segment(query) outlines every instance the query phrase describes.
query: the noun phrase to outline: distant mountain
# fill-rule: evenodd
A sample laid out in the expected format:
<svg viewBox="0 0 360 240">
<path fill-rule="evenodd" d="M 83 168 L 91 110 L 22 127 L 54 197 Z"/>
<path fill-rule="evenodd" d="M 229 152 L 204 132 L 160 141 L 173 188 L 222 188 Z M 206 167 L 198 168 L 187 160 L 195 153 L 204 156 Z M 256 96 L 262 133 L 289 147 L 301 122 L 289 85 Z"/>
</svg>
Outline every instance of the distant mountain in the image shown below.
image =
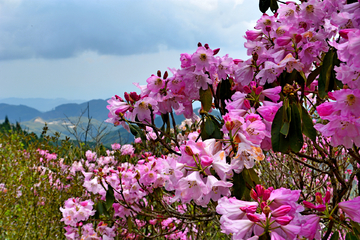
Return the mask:
<svg viewBox="0 0 360 240">
<path fill-rule="evenodd" d="M 34 108 L 42 112 L 44 112 L 52 110 L 57 106 L 62 105 L 60 104 L 75 103 L 83 103 L 87 101 L 85 100 L 72 100 L 61 98 L 52 99 L 40 98 L 2 98 L 4 99 L 0 99 L 0 103 L 4 103 L 12 105 L 25 105 L 29 107 Z"/>
<path fill-rule="evenodd" d="M 103 121 L 107 119 L 109 111 L 106 107 L 108 104 L 106 100 L 99 99 L 97 100 L 93 100 L 79 104 L 73 103 L 65 104 L 55 107 L 55 109 L 47 112 L 43 113 L 40 117 L 45 120 L 57 118 L 75 117 L 81 115 L 82 113 L 84 117 L 88 117 L 88 112 L 90 118 L 96 119 L 100 121 Z M 89 113 L 87 109 L 87 108 L 89 105 Z"/>
<path fill-rule="evenodd" d="M 4 120 L 7 115 L 9 119 L 12 123 L 19 122 L 29 121 L 35 118 L 40 117 L 46 121 L 52 119 L 66 119 L 66 117 L 79 117 L 82 113 L 84 117 L 88 117 L 95 119 L 99 121 L 103 121 L 107 119 L 108 114 L 108 110 L 106 107 L 108 104 L 106 100 L 98 99 L 100 100 L 93 100 L 80 104 L 73 103 L 67 104 L 63 104 L 58 106 L 53 110 L 45 112 L 41 112 L 33 108 L 23 105 L 12 105 L 8 104 L 0 103 L 0 120 Z M 89 107 L 89 113 L 88 110 L 88 105 Z"/>
<path fill-rule="evenodd" d="M 19 122 L 28 121 L 42 114 L 41 112 L 33 108 L 24 105 L 20 105 L 16 106 L 2 103 L 0 103 L 0 120 L 4 120 L 6 115 L 7 116 L 8 116 L 10 122 L 15 123 L 16 121 Z"/>
</svg>

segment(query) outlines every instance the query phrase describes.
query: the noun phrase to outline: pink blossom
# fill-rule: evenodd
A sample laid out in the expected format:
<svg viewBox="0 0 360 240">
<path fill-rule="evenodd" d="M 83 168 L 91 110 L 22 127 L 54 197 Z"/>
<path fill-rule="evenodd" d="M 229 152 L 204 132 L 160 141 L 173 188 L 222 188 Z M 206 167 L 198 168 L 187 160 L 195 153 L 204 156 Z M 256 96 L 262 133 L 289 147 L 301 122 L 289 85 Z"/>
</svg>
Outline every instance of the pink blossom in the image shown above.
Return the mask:
<svg viewBox="0 0 360 240">
<path fill-rule="evenodd" d="M 340 202 L 338 205 L 349 218 L 353 221 L 360 223 L 360 197 L 357 197 L 353 199 L 352 200 Z"/>
</svg>

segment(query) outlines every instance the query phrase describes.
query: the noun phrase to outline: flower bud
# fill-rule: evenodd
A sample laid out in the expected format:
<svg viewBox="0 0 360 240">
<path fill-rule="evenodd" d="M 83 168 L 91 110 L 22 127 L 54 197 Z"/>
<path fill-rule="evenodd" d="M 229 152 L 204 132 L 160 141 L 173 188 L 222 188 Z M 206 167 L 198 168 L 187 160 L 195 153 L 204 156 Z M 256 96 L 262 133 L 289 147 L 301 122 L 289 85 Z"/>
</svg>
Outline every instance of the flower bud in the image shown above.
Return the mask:
<svg viewBox="0 0 360 240">
<path fill-rule="evenodd" d="M 246 215 L 250 221 L 255 222 L 259 222 L 260 220 L 258 216 L 254 214 L 249 213 L 247 214 Z"/>
<path fill-rule="evenodd" d="M 266 26 L 265 29 L 268 33 L 269 32 L 271 31 L 271 27 L 270 26 Z"/>
<path fill-rule="evenodd" d="M 249 100 L 247 99 L 245 99 L 244 102 L 244 106 L 249 109 L 251 108 L 251 105 Z"/>
<path fill-rule="evenodd" d="M 258 86 L 255 90 L 255 94 L 258 95 L 263 91 L 263 87 L 262 86 Z"/>
<path fill-rule="evenodd" d="M 115 98 L 123 102 L 123 99 L 117 95 L 115 95 Z"/>
<path fill-rule="evenodd" d="M 126 91 L 124 94 L 124 97 L 127 102 L 132 102 L 130 100 L 130 96 Z"/>
<path fill-rule="evenodd" d="M 298 34 L 295 36 L 295 42 L 298 43 L 302 40 L 302 35 Z"/>
<path fill-rule="evenodd" d="M 324 200 L 325 203 L 329 203 L 331 196 L 331 194 L 328 190 L 325 195 Z"/>
<path fill-rule="evenodd" d="M 202 47 L 202 45 L 199 41 L 198 43 L 198 47 Z"/>
<path fill-rule="evenodd" d="M 283 225 L 283 226 L 288 224 L 292 221 L 293 217 L 289 216 L 281 216 L 283 217 L 279 217 L 274 220 L 278 223 L 278 224 Z"/>
<path fill-rule="evenodd" d="M 315 208 L 316 210 L 320 212 L 324 212 L 326 210 L 326 206 L 323 204 L 319 204 L 321 205 L 317 205 Z"/>
<path fill-rule="evenodd" d="M 255 200 L 256 202 L 258 200 L 258 196 L 254 189 L 251 189 L 250 194 L 251 198 Z"/>
<path fill-rule="evenodd" d="M 140 94 L 139 96 L 136 92 L 132 92 L 131 91 L 130 96 L 134 101 L 137 101 L 141 99 Z"/>
<path fill-rule="evenodd" d="M 308 208 L 313 209 L 317 208 L 316 207 L 315 205 L 307 201 L 303 201 L 303 205 Z"/>
<path fill-rule="evenodd" d="M 203 46 L 207 49 L 209 49 L 209 45 L 207 43 Z"/>
<path fill-rule="evenodd" d="M 235 59 L 233 60 L 234 64 L 238 65 L 237 64 L 244 61 L 240 59 Z"/>
<path fill-rule="evenodd" d="M 226 129 L 229 131 L 233 130 L 233 129 L 235 126 L 234 122 L 232 121 L 227 121 L 225 124 Z"/>
<path fill-rule="evenodd" d="M 186 146 L 184 151 L 186 151 L 184 152 L 190 156 L 193 156 L 194 154 L 191 148 L 192 147 Z"/>
<path fill-rule="evenodd" d="M 279 207 L 278 208 L 271 212 L 272 217 L 279 217 L 283 216 L 287 214 L 291 211 L 291 206 L 289 205 L 283 205 Z"/>
<path fill-rule="evenodd" d="M 159 69 L 157 72 L 157 75 L 160 79 L 161 77 L 161 71 Z"/>
<path fill-rule="evenodd" d="M 213 55 L 216 55 L 218 52 L 219 54 L 220 48 L 218 48 L 213 50 Z"/>
<path fill-rule="evenodd" d="M 322 195 L 320 192 L 316 192 L 318 193 L 315 193 L 316 197 L 316 202 L 320 204 L 323 204 Z"/>
<path fill-rule="evenodd" d="M 252 91 L 249 86 L 248 87 L 247 85 L 243 87 L 243 91 L 246 93 L 250 94 Z"/>
<path fill-rule="evenodd" d="M 271 213 L 271 210 L 269 206 L 267 204 L 265 207 L 264 205 L 263 212 L 268 218 L 270 211 Z"/>
<path fill-rule="evenodd" d="M 167 79 L 168 75 L 168 72 L 166 70 L 163 77 L 163 79 Z"/>
<path fill-rule="evenodd" d="M 259 184 L 255 186 L 256 191 L 259 198 L 260 196 L 260 199 L 263 195 L 265 188 L 261 185 Z"/>
<path fill-rule="evenodd" d="M 269 189 L 265 189 L 267 190 L 264 190 L 263 197 L 263 201 L 267 201 L 269 199 L 271 192 Z"/>
</svg>

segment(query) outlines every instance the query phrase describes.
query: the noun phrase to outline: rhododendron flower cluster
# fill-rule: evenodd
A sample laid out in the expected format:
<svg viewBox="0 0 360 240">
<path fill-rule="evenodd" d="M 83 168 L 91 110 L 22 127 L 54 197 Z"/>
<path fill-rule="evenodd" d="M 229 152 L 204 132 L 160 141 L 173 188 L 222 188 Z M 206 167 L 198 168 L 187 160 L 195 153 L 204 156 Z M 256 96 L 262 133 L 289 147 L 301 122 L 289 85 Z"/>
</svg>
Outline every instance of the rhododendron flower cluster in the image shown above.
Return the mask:
<svg viewBox="0 0 360 240">
<path fill-rule="evenodd" d="M 308 0 L 301 3 L 287 2 L 281 5 L 274 16 L 264 14 L 257 22 L 255 28 L 245 33 L 248 60 L 233 59 L 228 55 L 218 56 L 220 49 L 211 49 L 208 44 L 200 44 L 193 54 L 183 53 L 180 57 L 180 69 L 169 69 L 172 75 L 159 71 L 148 78 L 144 87 L 137 84 L 141 92 L 124 93 L 124 99 L 116 95 L 108 101 L 109 117 L 106 121 L 130 130 L 137 137 L 136 144 L 152 148 L 151 152 L 142 151 L 129 144 L 112 144 L 113 151 L 99 157 L 90 151 L 85 154 L 87 159 L 74 162 L 68 177 L 73 177 L 81 173 L 84 188 L 100 205 L 105 204 L 121 236 L 129 238 L 138 237 L 125 225 L 135 224 L 137 229 L 146 228 L 141 237 L 149 237 L 148 226 L 155 233 L 170 239 L 187 239 L 192 233 L 203 234 L 196 221 L 211 221 L 220 216 L 220 230 L 234 239 L 257 239 L 263 236 L 273 239 L 320 239 L 322 235 L 329 238 L 334 224 L 342 228 L 355 229 L 342 223 L 348 219 L 359 223 L 359 197 L 346 201 L 341 201 L 352 188 L 351 183 L 359 172 L 360 154 L 360 103 L 359 77 L 360 67 L 360 2 L 345 4 L 345 0 Z M 299 190 L 266 188 L 259 184 L 257 166 L 266 157 L 273 157 L 273 151 L 278 151 L 308 168 L 301 173 L 307 176 L 313 171 L 317 171 L 334 189 L 326 185 L 322 191 L 306 195 L 294 176 L 292 182 Z M 112 239 L 115 229 L 99 223 L 96 230 L 84 222 L 94 213 L 92 200 L 83 201 L 73 198 L 65 202 L 65 208 L 61 208 L 68 238 L 72 240 L 84 235 Z M 344 170 L 354 171 L 348 179 L 342 179 L 336 157 L 340 153 L 349 154 L 353 157 Z M 188 120 L 178 128 L 172 113 L 184 115 Z M 201 102 L 200 117 L 195 115 L 192 104 L 195 100 Z M 121 162 L 113 156 L 114 151 L 125 157 L 131 162 Z M 161 128 L 155 125 L 155 117 L 161 117 L 165 123 Z M 210 115 L 215 107 L 221 112 L 221 118 Z M 343 146 L 351 151 L 340 148 L 335 150 L 326 143 L 329 139 L 332 146 Z M 195 215 L 199 207 L 207 213 Z M 277 150 L 275 144 L 290 146 Z M 298 165 L 286 171 L 300 171 Z M 320 118 L 314 127 L 312 118 Z M 252 186 L 249 195 L 254 201 L 250 203 L 247 193 Z M 310 161 L 317 162 L 319 166 L 312 166 Z M 308 198 L 313 196 L 315 203 Z M 338 208 L 342 214 L 338 217 Z M 320 223 L 329 224 L 324 227 Z"/>
</svg>

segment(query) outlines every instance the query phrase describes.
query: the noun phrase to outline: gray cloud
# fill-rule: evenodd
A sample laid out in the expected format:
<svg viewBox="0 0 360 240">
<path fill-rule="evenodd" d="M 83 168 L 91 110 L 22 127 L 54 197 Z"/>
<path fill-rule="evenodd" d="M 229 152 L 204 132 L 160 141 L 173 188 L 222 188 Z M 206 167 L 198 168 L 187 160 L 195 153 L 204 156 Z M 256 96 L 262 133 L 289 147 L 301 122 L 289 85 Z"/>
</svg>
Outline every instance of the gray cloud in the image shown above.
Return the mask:
<svg viewBox="0 0 360 240">
<path fill-rule="evenodd" d="M 185 0 L 136 0 L 104 1 L 90 0 L 84 1 L 76 0 L 55 0 L 51 1 L 43 0 L 21 1 L 0 0 L 0 60 L 32 58 L 48 58 L 53 59 L 74 57 L 85 51 L 94 51 L 101 55 L 128 55 L 158 52 L 163 49 L 171 50 L 188 49 L 194 49 L 198 41 L 209 43 L 212 48 L 225 47 L 242 48 L 244 42 L 242 36 L 248 27 L 244 19 L 249 21 L 259 18 L 261 14 L 257 7 L 257 1 L 225 0 Z"/>
</svg>

